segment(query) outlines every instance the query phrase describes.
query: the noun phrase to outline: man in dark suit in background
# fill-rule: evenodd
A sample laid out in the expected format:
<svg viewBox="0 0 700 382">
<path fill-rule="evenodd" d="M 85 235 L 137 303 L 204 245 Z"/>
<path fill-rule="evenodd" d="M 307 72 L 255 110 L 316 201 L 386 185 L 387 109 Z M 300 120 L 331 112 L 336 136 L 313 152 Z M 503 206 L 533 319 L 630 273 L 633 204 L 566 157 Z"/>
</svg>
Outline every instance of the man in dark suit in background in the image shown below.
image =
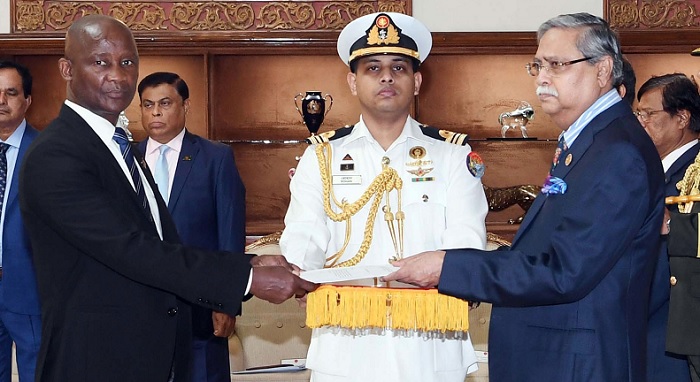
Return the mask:
<svg viewBox="0 0 700 382">
<path fill-rule="evenodd" d="M 142 125 L 150 137 L 138 146 L 154 176 L 161 195 L 165 200 L 183 244 L 202 249 L 227 251 L 243 253 L 245 245 L 245 189 L 235 164 L 230 146 L 204 139 L 185 130 L 186 116 L 190 108 L 189 89 L 185 81 L 175 73 L 157 72 L 147 76 L 139 83 L 138 92 L 141 103 Z M 230 381 L 228 338 L 234 332 L 235 316 L 198 306 L 192 306 L 193 329 L 192 370 L 194 382 L 219 382 Z"/>
<path fill-rule="evenodd" d="M 11 381 L 12 365 L 12 344 L 15 342 L 19 377 L 23 381 L 30 381 L 34 379 L 36 359 L 38 354 L 41 335 L 40 308 L 30 243 L 21 218 L 18 197 L 19 170 L 25 153 L 30 144 L 39 133 L 25 121 L 25 114 L 31 104 L 32 76 L 26 67 L 10 61 L 0 61 L 0 235 L 2 244 L 0 248 L 0 382 L 7 382 Z"/>
<path fill-rule="evenodd" d="M 189 365 L 192 331 L 190 304 L 196 304 L 234 315 L 240 310 L 243 297 L 249 292 L 266 300 L 279 303 L 292 296 L 302 296 L 316 286 L 298 278 L 281 256 L 248 256 L 194 249 L 181 245 L 173 222 L 148 170 L 127 142 L 124 130 L 115 128 L 119 114 L 133 100 L 138 76 L 139 58 L 132 32 L 121 22 L 105 15 L 91 15 L 80 18 L 71 25 L 66 36 L 65 56 L 59 60 L 59 70 L 67 85 L 67 99 L 58 116 L 34 141 L 27 153 L 20 176 L 20 206 L 33 249 L 42 309 L 43 336 L 37 363 L 37 381 L 77 381 L 124 382 L 190 381 Z"/>
<path fill-rule="evenodd" d="M 700 95 L 695 85 L 685 74 L 675 73 L 651 78 L 641 86 L 638 95 L 638 107 L 635 113 L 657 148 L 665 173 L 665 196 L 678 196 L 679 191 L 676 185 L 683 177 L 689 165 L 693 163 L 699 151 L 698 138 L 700 131 Z M 661 231 L 661 245 L 650 295 L 647 368 L 649 382 L 663 382 L 668 381 L 681 382 L 690 380 L 686 358 L 666 351 L 666 335 L 669 311 L 670 275 L 667 242 L 669 210 L 678 212 L 677 205 L 668 205 Z"/>
<path fill-rule="evenodd" d="M 622 381 L 637 382 L 646 380 L 646 343 L 649 290 L 659 245 L 659 230 L 663 215 L 663 171 L 657 152 L 627 104 L 623 102 L 613 86 L 622 77 L 622 59 L 618 38 L 605 21 L 588 13 L 557 16 L 544 23 L 538 31 L 538 49 L 533 62 L 527 65 L 529 73 L 536 78 L 537 92 L 542 108 L 563 131 L 550 174 L 542 190 L 527 213 L 510 249 L 492 252 L 469 249 L 428 252 L 396 262 L 402 268 L 384 279 L 408 282 L 425 287 L 438 287 L 439 292 L 469 300 L 493 303 L 489 337 L 489 374 L 492 381 Z"/>
</svg>

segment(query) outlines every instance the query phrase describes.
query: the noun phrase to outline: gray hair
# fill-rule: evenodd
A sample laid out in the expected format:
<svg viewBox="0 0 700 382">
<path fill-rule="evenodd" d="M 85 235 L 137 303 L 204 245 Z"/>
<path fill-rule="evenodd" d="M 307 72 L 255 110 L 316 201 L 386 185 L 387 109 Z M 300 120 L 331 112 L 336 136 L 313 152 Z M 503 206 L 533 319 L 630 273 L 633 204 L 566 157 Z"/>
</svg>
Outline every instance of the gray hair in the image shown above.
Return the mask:
<svg viewBox="0 0 700 382">
<path fill-rule="evenodd" d="M 623 80 L 623 59 L 619 39 L 616 33 L 612 30 L 607 22 L 601 18 L 587 13 L 577 13 L 556 16 L 542 24 L 539 28 L 537 34 L 538 43 L 546 32 L 553 28 L 570 29 L 580 29 L 582 32 L 579 36 L 577 43 L 577 49 L 586 57 L 592 57 L 590 63 L 597 63 L 603 58 L 607 56 L 611 57 L 613 61 L 612 76 L 612 84 L 620 84 Z"/>
</svg>

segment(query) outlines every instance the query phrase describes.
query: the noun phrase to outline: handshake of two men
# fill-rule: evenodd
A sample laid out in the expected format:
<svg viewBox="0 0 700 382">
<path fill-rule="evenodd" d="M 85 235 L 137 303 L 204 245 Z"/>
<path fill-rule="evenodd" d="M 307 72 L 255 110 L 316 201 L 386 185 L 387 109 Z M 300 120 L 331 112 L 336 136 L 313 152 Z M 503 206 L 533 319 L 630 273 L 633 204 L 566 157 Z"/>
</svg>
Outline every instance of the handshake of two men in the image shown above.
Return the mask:
<svg viewBox="0 0 700 382">
<path fill-rule="evenodd" d="M 300 268 L 293 264 L 290 264 L 282 255 L 262 255 L 251 258 L 252 272 L 252 281 L 250 289 L 250 293 L 259 298 L 277 304 L 281 303 L 292 297 L 299 298 L 316 289 L 318 285 L 302 279 L 298 276 L 300 272 Z"/>
</svg>

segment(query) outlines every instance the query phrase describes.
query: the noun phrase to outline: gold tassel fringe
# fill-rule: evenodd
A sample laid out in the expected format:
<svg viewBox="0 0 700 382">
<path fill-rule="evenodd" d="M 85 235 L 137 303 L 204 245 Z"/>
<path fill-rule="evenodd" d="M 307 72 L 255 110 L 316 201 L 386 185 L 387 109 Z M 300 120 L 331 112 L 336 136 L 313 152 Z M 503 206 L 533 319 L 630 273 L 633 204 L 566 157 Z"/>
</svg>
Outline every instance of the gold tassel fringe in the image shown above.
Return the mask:
<svg viewBox="0 0 700 382">
<path fill-rule="evenodd" d="M 468 313 L 469 309 L 468 302 L 457 298 L 441 294 L 435 289 L 403 289 L 368 287 L 323 285 L 315 291 L 308 294 L 306 325 L 314 329 L 324 326 L 334 326 L 348 329 L 383 328 L 398 330 L 413 330 L 429 332 L 467 331 L 469 327 Z"/>
</svg>

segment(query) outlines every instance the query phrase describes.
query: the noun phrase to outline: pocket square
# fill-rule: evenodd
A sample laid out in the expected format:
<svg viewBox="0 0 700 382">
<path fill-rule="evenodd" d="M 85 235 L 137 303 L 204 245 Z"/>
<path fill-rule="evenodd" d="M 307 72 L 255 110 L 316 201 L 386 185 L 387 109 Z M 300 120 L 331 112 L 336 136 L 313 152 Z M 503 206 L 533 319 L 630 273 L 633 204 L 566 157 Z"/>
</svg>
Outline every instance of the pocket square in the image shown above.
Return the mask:
<svg viewBox="0 0 700 382">
<path fill-rule="evenodd" d="M 549 175 L 548 175 L 542 188 L 541 192 L 545 194 L 564 194 L 567 189 L 567 184 L 563 179 Z"/>
</svg>

